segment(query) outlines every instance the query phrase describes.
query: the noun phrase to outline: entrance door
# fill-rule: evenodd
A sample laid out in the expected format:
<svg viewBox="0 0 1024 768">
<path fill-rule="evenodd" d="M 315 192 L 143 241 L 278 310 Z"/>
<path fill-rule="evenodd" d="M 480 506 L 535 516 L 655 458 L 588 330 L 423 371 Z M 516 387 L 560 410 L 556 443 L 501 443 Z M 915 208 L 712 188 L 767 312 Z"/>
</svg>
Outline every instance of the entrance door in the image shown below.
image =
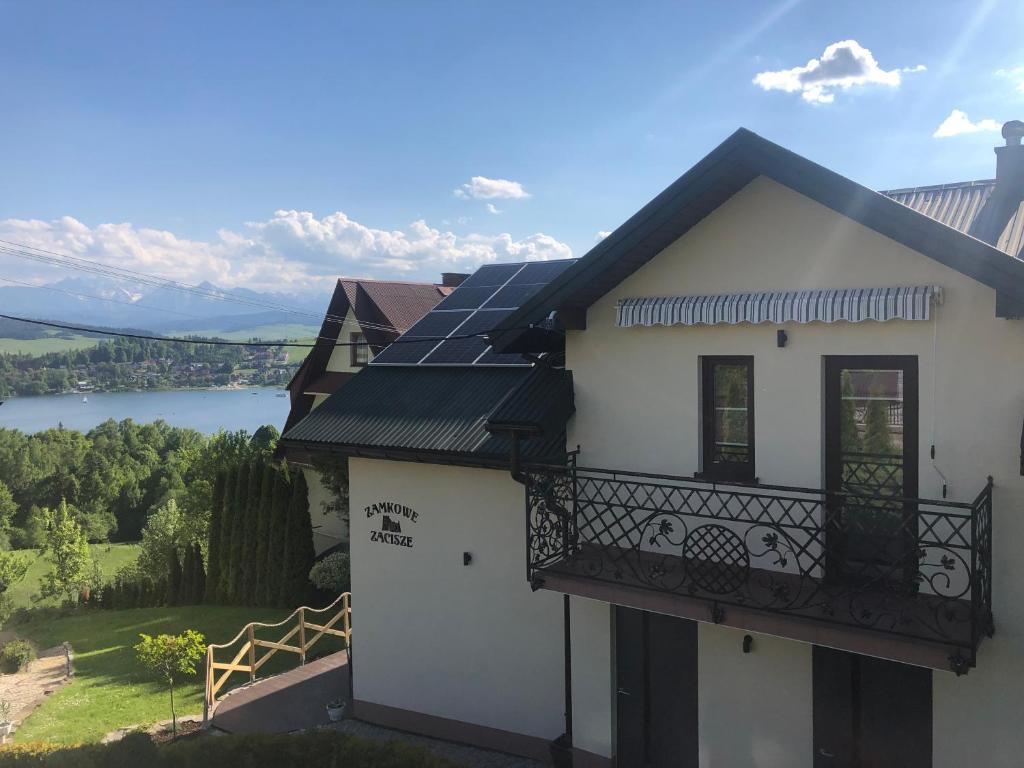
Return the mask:
<svg viewBox="0 0 1024 768">
<path fill-rule="evenodd" d="M 918 495 L 918 377 L 916 356 L 830 356 L 825 359 L 825 408 L 826 428 L 825 451 L 826 491 L 839 494 L 830 498 L 826 529 L 826 574 L 830 581 L 855 584 L 900 582 L 912 589 L 917 537 L 916 508 L 904 500 Z"/>
<path fill-rule="evenodd" d="M 929 768 L 932 764 L 932 671 L 927 669 L 821 647 L 813 647 L 813 722 L 814 768 Z"/>
<path fill-rule="evenodd" d="M 695 622 L 616 606 L 617 732 L 617 765 L 644 768 L 696 768 L 698 761 L 697 704 L 697 627 Z"/>
</svg>

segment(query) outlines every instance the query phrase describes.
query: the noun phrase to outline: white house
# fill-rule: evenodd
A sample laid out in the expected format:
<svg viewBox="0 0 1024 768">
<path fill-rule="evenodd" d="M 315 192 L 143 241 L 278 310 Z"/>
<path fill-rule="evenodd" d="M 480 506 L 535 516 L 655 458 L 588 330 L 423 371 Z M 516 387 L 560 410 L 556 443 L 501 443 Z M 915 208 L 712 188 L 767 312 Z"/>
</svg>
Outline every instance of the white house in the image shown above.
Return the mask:
<svg viewBox="0 0 1024 768">
<path fill-rule="evenodd" d="M 993 181 L 877 193 L 741 129 L 575 263 L 485 266 L 282 439 L 290 452 L 328 451 L 350 457 L 355 716 L 401 728 L 530 755 L 569 754 L 577 766 L 1019 766 L 1024 749 L 1024 608 L 1015 591 L 1024 585 L 1024 480 L 1021 476 L 1024 389 L 1024 262 L 1020 260 L 1024 222 L 1024 123 L 1009 123 Z"/>
</svg>

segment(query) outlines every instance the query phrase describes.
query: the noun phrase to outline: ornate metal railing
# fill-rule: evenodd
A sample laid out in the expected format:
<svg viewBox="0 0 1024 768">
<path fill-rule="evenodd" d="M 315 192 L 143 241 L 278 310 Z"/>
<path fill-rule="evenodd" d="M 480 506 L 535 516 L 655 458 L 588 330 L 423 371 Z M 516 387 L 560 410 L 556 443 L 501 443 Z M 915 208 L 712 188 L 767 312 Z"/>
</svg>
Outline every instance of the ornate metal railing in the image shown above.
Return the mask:
<svg viewBox="0 0 1024 768">
<path fill-rule="evenodd" d="M 672 593 L 709 602 L 710 618 L 718 622 L 729 605 L 812 619 L 939 643 L 954 649 L 949 663 L 959 674 L 974 665 L 982 634 L 993 634 L 991 590 L 992 490 L 991 478 L 972 503 L 940 501 L 755 484 L 716 483 L 700 479 L 585 468 L 570 466 L 529 466 L 525 472 L 527 508 L 527 577 L 537 589 L 549 574 L 571 575 L 636 588 Z"/>
</svg>

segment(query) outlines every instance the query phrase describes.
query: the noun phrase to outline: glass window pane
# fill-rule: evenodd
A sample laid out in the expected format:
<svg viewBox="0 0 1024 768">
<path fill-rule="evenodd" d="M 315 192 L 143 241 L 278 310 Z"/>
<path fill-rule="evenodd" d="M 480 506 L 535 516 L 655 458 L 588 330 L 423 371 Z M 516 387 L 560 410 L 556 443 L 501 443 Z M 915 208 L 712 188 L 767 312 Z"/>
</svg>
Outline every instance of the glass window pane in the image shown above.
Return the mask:
<svg viewBox="0 0 1024 768">
<path fill-rule="evenodd" d="M 714 403 L 714 440 L 713 461 L 730 463 L 750 461 L 749 433 L 748 374 L 749 369 L 746 365 L 726 364 L 715 364 L 713 371 Z"/>
<path fill-rule="evenodd" d="M 903 370 L 843 369 L 840 375 L 841 398 L 839 424 L 843 471 L 842 482 L 844 490 L 870 495 L 901 496 L 903 486 Z"/>
</svg>

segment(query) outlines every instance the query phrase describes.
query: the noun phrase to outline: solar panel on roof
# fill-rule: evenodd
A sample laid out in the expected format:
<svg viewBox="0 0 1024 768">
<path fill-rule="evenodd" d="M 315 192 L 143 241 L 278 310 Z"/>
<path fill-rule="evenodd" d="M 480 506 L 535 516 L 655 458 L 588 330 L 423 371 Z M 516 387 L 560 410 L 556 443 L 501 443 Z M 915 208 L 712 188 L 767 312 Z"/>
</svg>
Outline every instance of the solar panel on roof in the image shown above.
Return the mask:
<svg viewBox="0 0 1024 768">
<path fill-rule="evenodd" d="M 443 301 L 372 361 L 371 365 L 461 365 L 524 366 L 532 364 L 517 354 L 495 354 L 482 334 L 490 331 L 572 264 L 571 260 L 517 264 L 488 265 L 480 268 L 457 288 Z"/>
</svg>

